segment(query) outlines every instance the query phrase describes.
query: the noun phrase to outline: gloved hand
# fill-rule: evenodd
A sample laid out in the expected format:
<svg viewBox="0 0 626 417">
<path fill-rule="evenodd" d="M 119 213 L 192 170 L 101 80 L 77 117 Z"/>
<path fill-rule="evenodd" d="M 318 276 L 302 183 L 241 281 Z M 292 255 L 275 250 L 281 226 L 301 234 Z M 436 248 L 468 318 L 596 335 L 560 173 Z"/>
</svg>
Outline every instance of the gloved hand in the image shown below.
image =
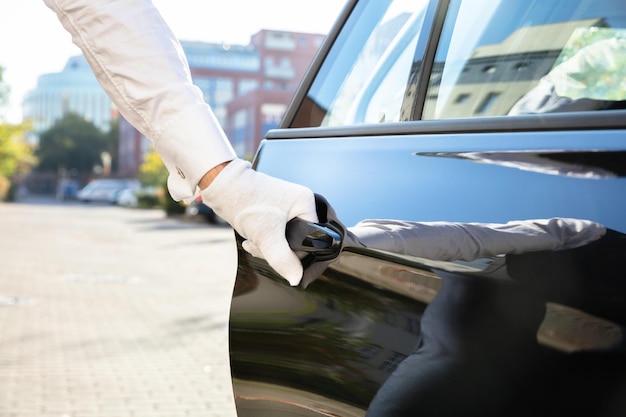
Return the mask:
<svg viewBox="0 0 626 417">
<path fill-rule="evenodd" d="M 323 196 L 316 194 L 315 198 L 319 229 L 299 222 L 289 227 L 287 234 L 294 247 L 303 251 L 302 263 L 305 268 L 300 286 L 305 289 L 322 275 L 329 265 L 337 260 L 344 248 L 348 247 L 352 249 L 365 247 L 354 234 L 349 231 L 338 218 L 334 209 Z M 332 238 L 328 233 L 329 229 L 332 233 Z"/>
<path fill-rule="evenodd" d="M 303 269 L 300 259 L 290 248 L 285 237 L 286 223 L 293 218 L 298 217 L 311 222 L 318 222 L 313 192 L 306 187 L 269 176 L 253 170 L 250 163 L 237 159 L 229 163 L 201 194 L 203 202 L 228 223 L 244 238 L 243 248 L 253 256 L 265 259 L 275 270 L 293 286 L 299 285 L 303 275 Z"/>
</svg>

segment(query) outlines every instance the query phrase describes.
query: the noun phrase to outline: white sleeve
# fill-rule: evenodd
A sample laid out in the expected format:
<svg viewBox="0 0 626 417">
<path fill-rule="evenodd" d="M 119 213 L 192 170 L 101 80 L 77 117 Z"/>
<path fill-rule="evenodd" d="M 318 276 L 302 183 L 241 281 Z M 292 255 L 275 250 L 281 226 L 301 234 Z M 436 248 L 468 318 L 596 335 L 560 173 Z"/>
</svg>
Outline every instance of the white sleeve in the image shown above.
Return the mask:
<svg viewBox="0 0 626 417">
<path fill-rule="evenodd" d="M 197 193 L 197 185 L 201 177 L 212 167 L 236 157 L 233 149 L 209 106 L 204 102 L 201 91 L 192 84 L 189 68 L 182 47 L 150 0 L 44 0 L 47 6 L 54 10 L 65 28 L 72 36 L 72 40 L 82 51 L 99 82 L 117 107 L 119 113 L 144 135 L 151 139 L 169 172 L 168 186 L 173 199 L 190 201 Z"/>
</svg>

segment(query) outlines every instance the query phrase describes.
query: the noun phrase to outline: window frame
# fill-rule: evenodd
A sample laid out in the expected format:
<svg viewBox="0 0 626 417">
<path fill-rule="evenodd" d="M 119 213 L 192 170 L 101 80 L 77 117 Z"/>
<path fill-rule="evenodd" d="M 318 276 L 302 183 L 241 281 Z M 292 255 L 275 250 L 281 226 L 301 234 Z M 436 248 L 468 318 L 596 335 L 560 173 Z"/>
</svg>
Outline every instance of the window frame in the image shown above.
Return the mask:
<svg viewBox="0 0 626 417">
<path fill-rule="evenodd" d="M 402 105 L 402 113 L 399 122 L 390 122 L 379 124 L 362 124 L 331 126 L 293 127 L 295 118 L 303 102 L 307 99 L 309 91 L 349 17 L 360 0 L 348 0 L 342 12 L 316 54 L 305 76 L 302 80 L 278 128 L 268 132 L 266 139 L 285 139 L 297 136 L 302 138 L 363 135 L 371 136 L 393 132 L 400 134 L 421 132 L 428 133 L 464 133 L 514 131 L 532 131 L 584 129 L 597 130 L 626 128 L 626 110 L 585 111 L 564 113 L 552 113 L 506 116 L 494 116 L 439 119 L 423 119 L 422 117 L 429 87 L 429 83 L 444 25 L 451 18 L 456 19 L 457 13 L 449 15 L 451 0 L 431 0 L 428 5 L 423 24 L 415 50 L 415 57 L 422 57 L 420 62 L 411 69 Z"/>
</svg>

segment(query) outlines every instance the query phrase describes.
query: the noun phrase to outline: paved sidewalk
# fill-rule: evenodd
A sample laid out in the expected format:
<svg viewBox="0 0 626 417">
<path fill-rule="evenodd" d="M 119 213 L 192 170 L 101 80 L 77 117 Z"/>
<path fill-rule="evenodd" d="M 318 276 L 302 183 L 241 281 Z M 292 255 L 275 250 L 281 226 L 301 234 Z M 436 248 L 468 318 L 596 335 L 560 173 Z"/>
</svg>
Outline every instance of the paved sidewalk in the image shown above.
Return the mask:
<svg viewBox="0 0 626 417">
<path fill-rule="evenodd" d="M 200 223 L 166 218 L 162 212 L 36 200 L 24 203 L 0 204 L 0 417 L 212 417 L 231 417 L 235 415 L 228 365 L 227 340 L 228 310 L 236 266 L 236 254 L 232 229 Z"/>
</svg>

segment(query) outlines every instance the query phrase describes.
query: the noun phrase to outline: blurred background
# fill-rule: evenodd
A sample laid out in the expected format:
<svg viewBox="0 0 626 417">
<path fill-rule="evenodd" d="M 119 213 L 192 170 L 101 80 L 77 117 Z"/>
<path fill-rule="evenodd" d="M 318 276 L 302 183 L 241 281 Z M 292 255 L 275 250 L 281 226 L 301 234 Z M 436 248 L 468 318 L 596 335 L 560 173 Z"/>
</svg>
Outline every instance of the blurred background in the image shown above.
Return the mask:
<svg viewBox="0 0 626 417">
<path fill-rule="evenodd" d="M 76 198 L 77 191 L 95 178 L 131 178 L 140 181 L 143 195 L 162 186 L 165 174 L 158 158 L 154 155 L 149 139 L 142 136 L 120 116 L 96 81 L 86 62 L 52 12 L 39 0 L 28 0 L 21 2 L 0 4 L 2 46 L 0 50 L 0 142 L 11 142 L 11 158 L 0 155 L 0 199 L 15 199 L 28 193 L 57 195 L 61 199 Z M 343 2 L 321 0 L 307 8 L 300 2 L 281 0 L 254 2 L 244 0 L 195 2 L 191 0 L 154 0 L 157 6 L 182 44 L 190 65 L 194 83 L 200 88 L 241 158 L 252 158 L 260 140 L 268 130 L 276 127 L 306 69 L 343 6 Z M 69 139 L 61 142 L 54 139 L 61 136 Z"/>
<path fill-rule="evenodd" d="M 228 360 L 228 313 L 237 264 L 233 230 L 199 201 L 186 205 L 172 201 L 165 189 L 166 170 L 149 142 L 121 117 L 97 83 L 84 58 L 42 0 L 25 0 L 0 4 L 0 286 L 0 417 L 109 417 L 202 416 L 229 417 L 235 415 Z M 320 0 L 308 3 L 290 0 L 249 1 L 154 0 L 184 47 L 194 80 L 210 104 L 240 157 L 251 159 L 266 131 L 277 126 L 304 73 L 344 4 L 339 0 Z"/>
</svg>

